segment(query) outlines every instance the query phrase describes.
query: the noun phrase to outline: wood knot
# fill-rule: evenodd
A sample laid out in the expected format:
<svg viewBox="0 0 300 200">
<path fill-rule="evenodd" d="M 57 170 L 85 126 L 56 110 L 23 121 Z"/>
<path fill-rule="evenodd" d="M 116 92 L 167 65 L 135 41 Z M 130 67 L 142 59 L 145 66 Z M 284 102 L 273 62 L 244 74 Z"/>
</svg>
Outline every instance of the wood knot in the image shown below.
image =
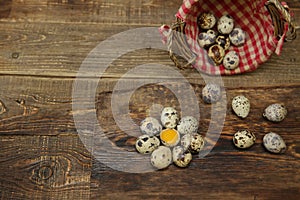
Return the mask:
<svg viewBox="0 0 300 200">
<path fill-rule="evenodd" d="M 56 174 L 59 167 L 57 163 L 54 161 L 46 160 L 38 163 L 37 164 L 33 169 L 32 173 L 31 178 L 32 181 L 39 185 L 44 185 L 44 186 L 49 184 L 49 182 L 53 182 L 54 175 Z"/>
<path fill-rule="evenodd" d="M 38 177 L 42 180 L 46 180 L 50 178 L 53 174 L 53 168 L 52 170 L 51 166 L 43 166 L 39 168 L 38 173 Z"/>
<path fill-rule="evenodd" d="M 289 145 L 288 151 L 291 152 L 292 156 L 298 159 L 300 158 L 300 147 L 295 144 L 291 144 L 293 145 Z"/>
<path fill-rule="evenodd" d="M 17 52 L 13 52 L 11 56 L 12 56 L 13 59 L 18 59 L 19 57 L 19 53 Z"/>
<path fill-rule="evenodd" d="M 26 105 L 26 103 L 24 99 L 20 99 L 16 100 L 16 103 L 21 107 L 24 109 L 23 112 L 23 116 L 28 116 L 36 114 L 39 110 L 39 108 L 38 107 L 30 106 Z"/>
<path fill-rule="evenodd" d="M 3 102 L 0 100 L 0 115 L 6 112 L 7 110 Z"/>
</svg>

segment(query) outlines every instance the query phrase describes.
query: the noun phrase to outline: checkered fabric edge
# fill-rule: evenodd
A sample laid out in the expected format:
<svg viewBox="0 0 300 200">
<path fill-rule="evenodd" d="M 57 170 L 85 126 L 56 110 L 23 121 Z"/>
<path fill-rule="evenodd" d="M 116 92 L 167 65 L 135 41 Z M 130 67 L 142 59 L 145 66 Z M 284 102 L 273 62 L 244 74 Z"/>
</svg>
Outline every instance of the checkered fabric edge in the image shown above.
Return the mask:
<svg viewBox="0 0 300 200">
<path fill-rule="evenodd" d="M 197 55 L 197 60 L 193 63 L 193 67 L 203 72 L 213 75 L 229 75 L 238 74 L 255 70 L 261 64 L 268 60 L 272 53 L 276 51 L 277 55 L 281 52 L 282 42 L 277 40 L 274 36 L 274 28 L 270 14 L 265 6 L 266 0 L 242 0 L 238 1 L 234 0 L 184 0 L 182 5 L 177 12 L 176 17 L 181 19 L 186 22 L 185 31 L 186 40 L 191 50 Z M 239 67 L 233 70 L 226 70 L 223 65 L 215 66 L 210 60 L 207 54 L 207 51 L 199 46 L 197 39 L 200 32 L 197 25 L 197 18 L 201 12 L 211 12 L 218 18 L 226 14 L 231 15 L 235 20 L 235 26 L 243 29 L 247 35 L 246 43 L 240 47 L 231 46 L 229 50 L 233 50 L 239 53 L 240 59 L 240 63 Z"/>
</svg>

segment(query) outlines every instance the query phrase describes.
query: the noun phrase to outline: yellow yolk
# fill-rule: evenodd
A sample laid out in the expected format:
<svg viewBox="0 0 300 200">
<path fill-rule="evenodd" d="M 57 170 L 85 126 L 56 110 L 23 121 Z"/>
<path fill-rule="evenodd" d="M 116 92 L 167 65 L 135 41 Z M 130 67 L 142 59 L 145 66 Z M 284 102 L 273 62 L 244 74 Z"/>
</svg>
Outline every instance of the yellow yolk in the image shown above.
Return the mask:
<svg viewBox="0 0 300 200">
<path fill-rule="evenodd" d="M 178 132 L 176 130 L 172 129 L 167 129 L 163 130 L 160 134 L 160 136 L 161 140 L 165 142 L 166 144 L 171 145 L 176 145 L 177 141 L 178 143 L 179 136 Z"/>
</svg>

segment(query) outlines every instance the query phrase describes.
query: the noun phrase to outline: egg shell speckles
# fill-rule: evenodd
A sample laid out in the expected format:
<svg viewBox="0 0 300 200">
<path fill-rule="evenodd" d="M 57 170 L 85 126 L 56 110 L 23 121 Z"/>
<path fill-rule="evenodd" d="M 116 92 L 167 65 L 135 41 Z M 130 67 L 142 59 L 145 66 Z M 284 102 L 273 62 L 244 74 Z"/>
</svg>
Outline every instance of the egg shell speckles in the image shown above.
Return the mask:
<svg viewBox="0 0 300 200">
<path fill-rule="evenodd" d="M 201 13 L 199 17 L 198 18 L 198 22 L 197 22 L 200 28 L 205 29 L 210 29 L 214 27 L 217 21 L 216 17 L 211 13 L 207 12 L 208 13 Z"/>
<path fill-rule="evenodd" d="M 187 134 L 183 135 L 180 142 L 181 142 L 181 146 L 186 150 L 188 150 L 190 147 L 192 138 L 191 134 Z"/>
<path fill-rule="evenodd" d="M 233 137 L 233 142 L 235 146 L 239 148 L 244 149 L 248 148 L 254 145 L 256 140 L 256 138 L 254 134 L 247 130 L 243 130 L 235 133 Z"/>
<path fill-rule="evenodd" d="M 270 105 L 265 109 L 263 113 L 263 117 L 264 117 L 270 121 L 275 122 L 280 122 L 285 119 L 286 116 L 288 111 L 287 110 L 283 104 L 275 103 Z"/>
<path fill-rule="evenodd" d="M 278 153 L 276 154 L 284 153 L 286 150 L 286 145 L 284 141 L 281 136 L 275 133 L 271 132 L 267 134 L 263 137 L 263 144 L 265 148 L 269 151 L 273 153 Z"/>
<path fill-rule="evenodd" d="M 172 107 L 165 107 L 162 112 L 161 115 L 161 120 L 162 124 L 165 128 L 169 128 L 172 129 L 176 127 L 179 120 L 178 114 L 176 110 Z"/>
<path fill-rule="evenodd" d="M 224 49 L 225 51 L 229 49 L 230 45 L 230 41 L 229 37 L 225 37 L 224 35 L 221 35 L 216 38 L 216 43 Z"/>
<path fill-rule="evenodd" d="M 246 39 L 246 35 L 244 31 L 240 28 L 234 28 L 232 32 L 229 34 L 229 38 L 232 44 L 236 46 L 240 46 L 244 44 Z"/>
<path fill-rule="evenodd" d="M 142 135 L 136 140 L 135 147 L 138 152 L 144 154 L 148 154 L 152 152 L 157 148 L 158 148 L 160 144 L 160 140 L 157 137 L 153 136 L 146 135 Z"/>
<path fill-rule="evenodd" d="M 243 95 L 239 95 L 239 96 L 234 97 L 232 101 L 232 108 L 236 115 L 242 118 L 246 118 L 248 115 L 250 111 L 250 103 L 249 99 L 248 99 L 244 96 Z"/>
<path fill-rule="evenodd" d="M 223 60 L 223 64 L 225 68 L 231 70 L 236 69 L 239 65 L 240 61 L 238 53 L 234 51 L 229 51 L 225 56 Z"/>
<path fill-rule="evenodd" d="M 201 47 L 204 48 L 209 46 L 213 44 L 216 40 L 217 34 L 216 32 L 212 30 L 208 30 L 207 32 L 203 32 L 199 34 L 198 38 L 198 42 Z"/>
<path fill-rule="evenodd" d="M 181 134 L 191 134 L 197 132 L 199 125 L 199 124 L 196 118 L 192 116 L 184 116 L 186 117 L 182 117 L 177 126 L 177 131 Z"/>
<path fill-rule="evenodd" d="M 234 22 L 233 18 L 229 15 L 225 15 L 221 17 L 218 22 L 217 25 L 218 32 L 222 34 L 228 34 L 233 30 L 234 26 Z"/>
<path fill-rule="evenodd" d="M 223 47 L 217 44 L 216 44 L 212 46 L 208 49 L 208 55 L 211 60 L 212 61 L 213 61 L 216 66 L 220 65 L 222 62 L 225 55 L 225 51 Z"/>
<path fill-rule="evenodd" d="M 196 133 L 195 133 L 191 135 L 191 141 L 189 149 L 191 152 L 192 153 L 197 153 L 201 151 L 204 146 L 205 143 L 203 138 L 200 134 Z"/>
<path fill-rule="evenodd" d="M 206 84 L 204 88 L 202 90 L 202 98 L 204 102 L 209 104 L 211 103 L 215 103 L 220 100 L 221 96 L 221 87 L 219 85 L 211 83 L 207 83 L 209 84 Z"/>
<path fill-rule="evenodd" d="M 150 160 L 153 167 L 157 168 L 158 169 L 163 169 L 168 167 L 172 162 L 172 152 L 170 148 L 165 146 L 160 146 L 152 152 Z"/>
<path fill-rule="evenodd" d="M 191 162 L 192 158 L 192 154 L 188 151 L 186 151 L 183 147 L 179 146 L 177 146 L 173 148 L 172 155 L 173 160 L 174 164 L 178 166 L 179 167 L 183 167 L 181 168 L 187 167 L 190 162 Z"/>
<path fill-rule="evenodd" d="M 161 132 L 162 128 L 162 126 L 158 120 L 152 117 L 148 117 L 146 118 L 142 121 L 140 125 L 140 129 L 143 134 L 146 134 L 152 136 L 157 135 Z"/>
</svg>

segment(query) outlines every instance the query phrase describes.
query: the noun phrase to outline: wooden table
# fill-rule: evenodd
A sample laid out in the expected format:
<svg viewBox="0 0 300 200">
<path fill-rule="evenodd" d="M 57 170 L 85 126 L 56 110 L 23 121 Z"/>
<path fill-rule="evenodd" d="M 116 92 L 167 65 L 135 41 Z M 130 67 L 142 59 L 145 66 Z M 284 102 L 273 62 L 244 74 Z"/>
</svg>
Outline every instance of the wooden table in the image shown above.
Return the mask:
<svg viewBox="0 0 300 200">
<path fill-rule="evenodd" d="M 0 121 L 0 199 L 156 199 L 290 199 L 300 199 L 300 61 L 299 57 L 300 45 L 300 37 L 290 43 L 285 43 L 281 56 L 274 55 L 254 72 L 236 76 L 223 76 L 227 103 L 236 95 L 243 94 L 250 98 L 252 108 L 248 118 L 242 120 L 233 115 L 229 102 L 227 105 L 225 122 L 218 142 L 209 154 L 202 159 L 195 156 L 190 166 L 183 170 L 172 165 L 167 170 L 144 173 L 129 173 L 115 170 L 104 162 L 96 154 L 102 151 L 101 146 L 91 146 L 89 142 L 97 142 L 97 137 L 87 131 L 87 137 L 80 137 L 74 119 L 74 115 L 95 112 L 99 123 L 110 143 L 123 151 L 134 152 L 134 137 L 126 134 L 134 129 L 130 126 L 118 127 L 112 115 L 113 109 L 111 102 L 117 82 L 121 79 L 131 83 L 148 77 L 123 76 L 139 65 L 154 63 L 170 67 L 171 71 L 180 73 L 191 85 L 199 99 L 200 115 L 200 133 L 204 135 L 210 123 L 211 107 L 203 103 L 199 95 L 205 83 L 200 73 L 192 69 L 177 72 L 166 51 L 149 47 L 127 53 L 115 59 L 101 76 L 95 76 L 91 70 L 79 78 L 77 74 L 83 62 L 97 45 L 111 36 L 144 27 L 158 27 L 163 23 L 171 24 L 174 20 L 174 15 L 181 4 L 181 0 L 168 1 L 148 0 L 110 0 L 85 0 L 0 0 Z M 129 115 L 136 124 L 149 114 L 155 115 L 160 106 L 178 106 L 178 100 L 171 91 L 159 84 L 148 84 L 136 89 L 127 103 L 130 111 Z M 97 83 L 94 108 L 74 112 L 73 83 L 79 79 Z M 280 134 L 286 142 L 288 148 L 284 155 L 271 154 L 262 147 L 262 138 L 264 134 L 271 131 Z M 266 121 L 261 114 L 265 106 L 277 102 L 285 103 L 289 111 L 288 117 L 282 122 L 276 124 Z M 257 135 L 256 145 L 246 151 L 236 149 L 231 142 L 233 133 L 241 129 L 249 129 Z M 296 23 L 300 25 L 300 4 L 298 0 L 287 0 L 294 13 Z M 151 76 L 158 79 L 170 79 L 175 85 L 178 81 L 156 71 L 148 70 Z M 79 101 L 83 105 L 89 101 L 83 91 Z M 111 59 L 109 51 L 112 56 L 115 49 L 105 49 L 107 59 Z M 128 93 L 123 90 L 116 92 L 120 95 Z M 82 91 L 90 90 L 92 86 L 86 86 Z M 87 130 L 95 125 L 91 122 L 87 126 Z M 124 106 L 120 98 L 120 108 Z M 180 91 L 183 96 L 185 91 Z"/>
</svg>

